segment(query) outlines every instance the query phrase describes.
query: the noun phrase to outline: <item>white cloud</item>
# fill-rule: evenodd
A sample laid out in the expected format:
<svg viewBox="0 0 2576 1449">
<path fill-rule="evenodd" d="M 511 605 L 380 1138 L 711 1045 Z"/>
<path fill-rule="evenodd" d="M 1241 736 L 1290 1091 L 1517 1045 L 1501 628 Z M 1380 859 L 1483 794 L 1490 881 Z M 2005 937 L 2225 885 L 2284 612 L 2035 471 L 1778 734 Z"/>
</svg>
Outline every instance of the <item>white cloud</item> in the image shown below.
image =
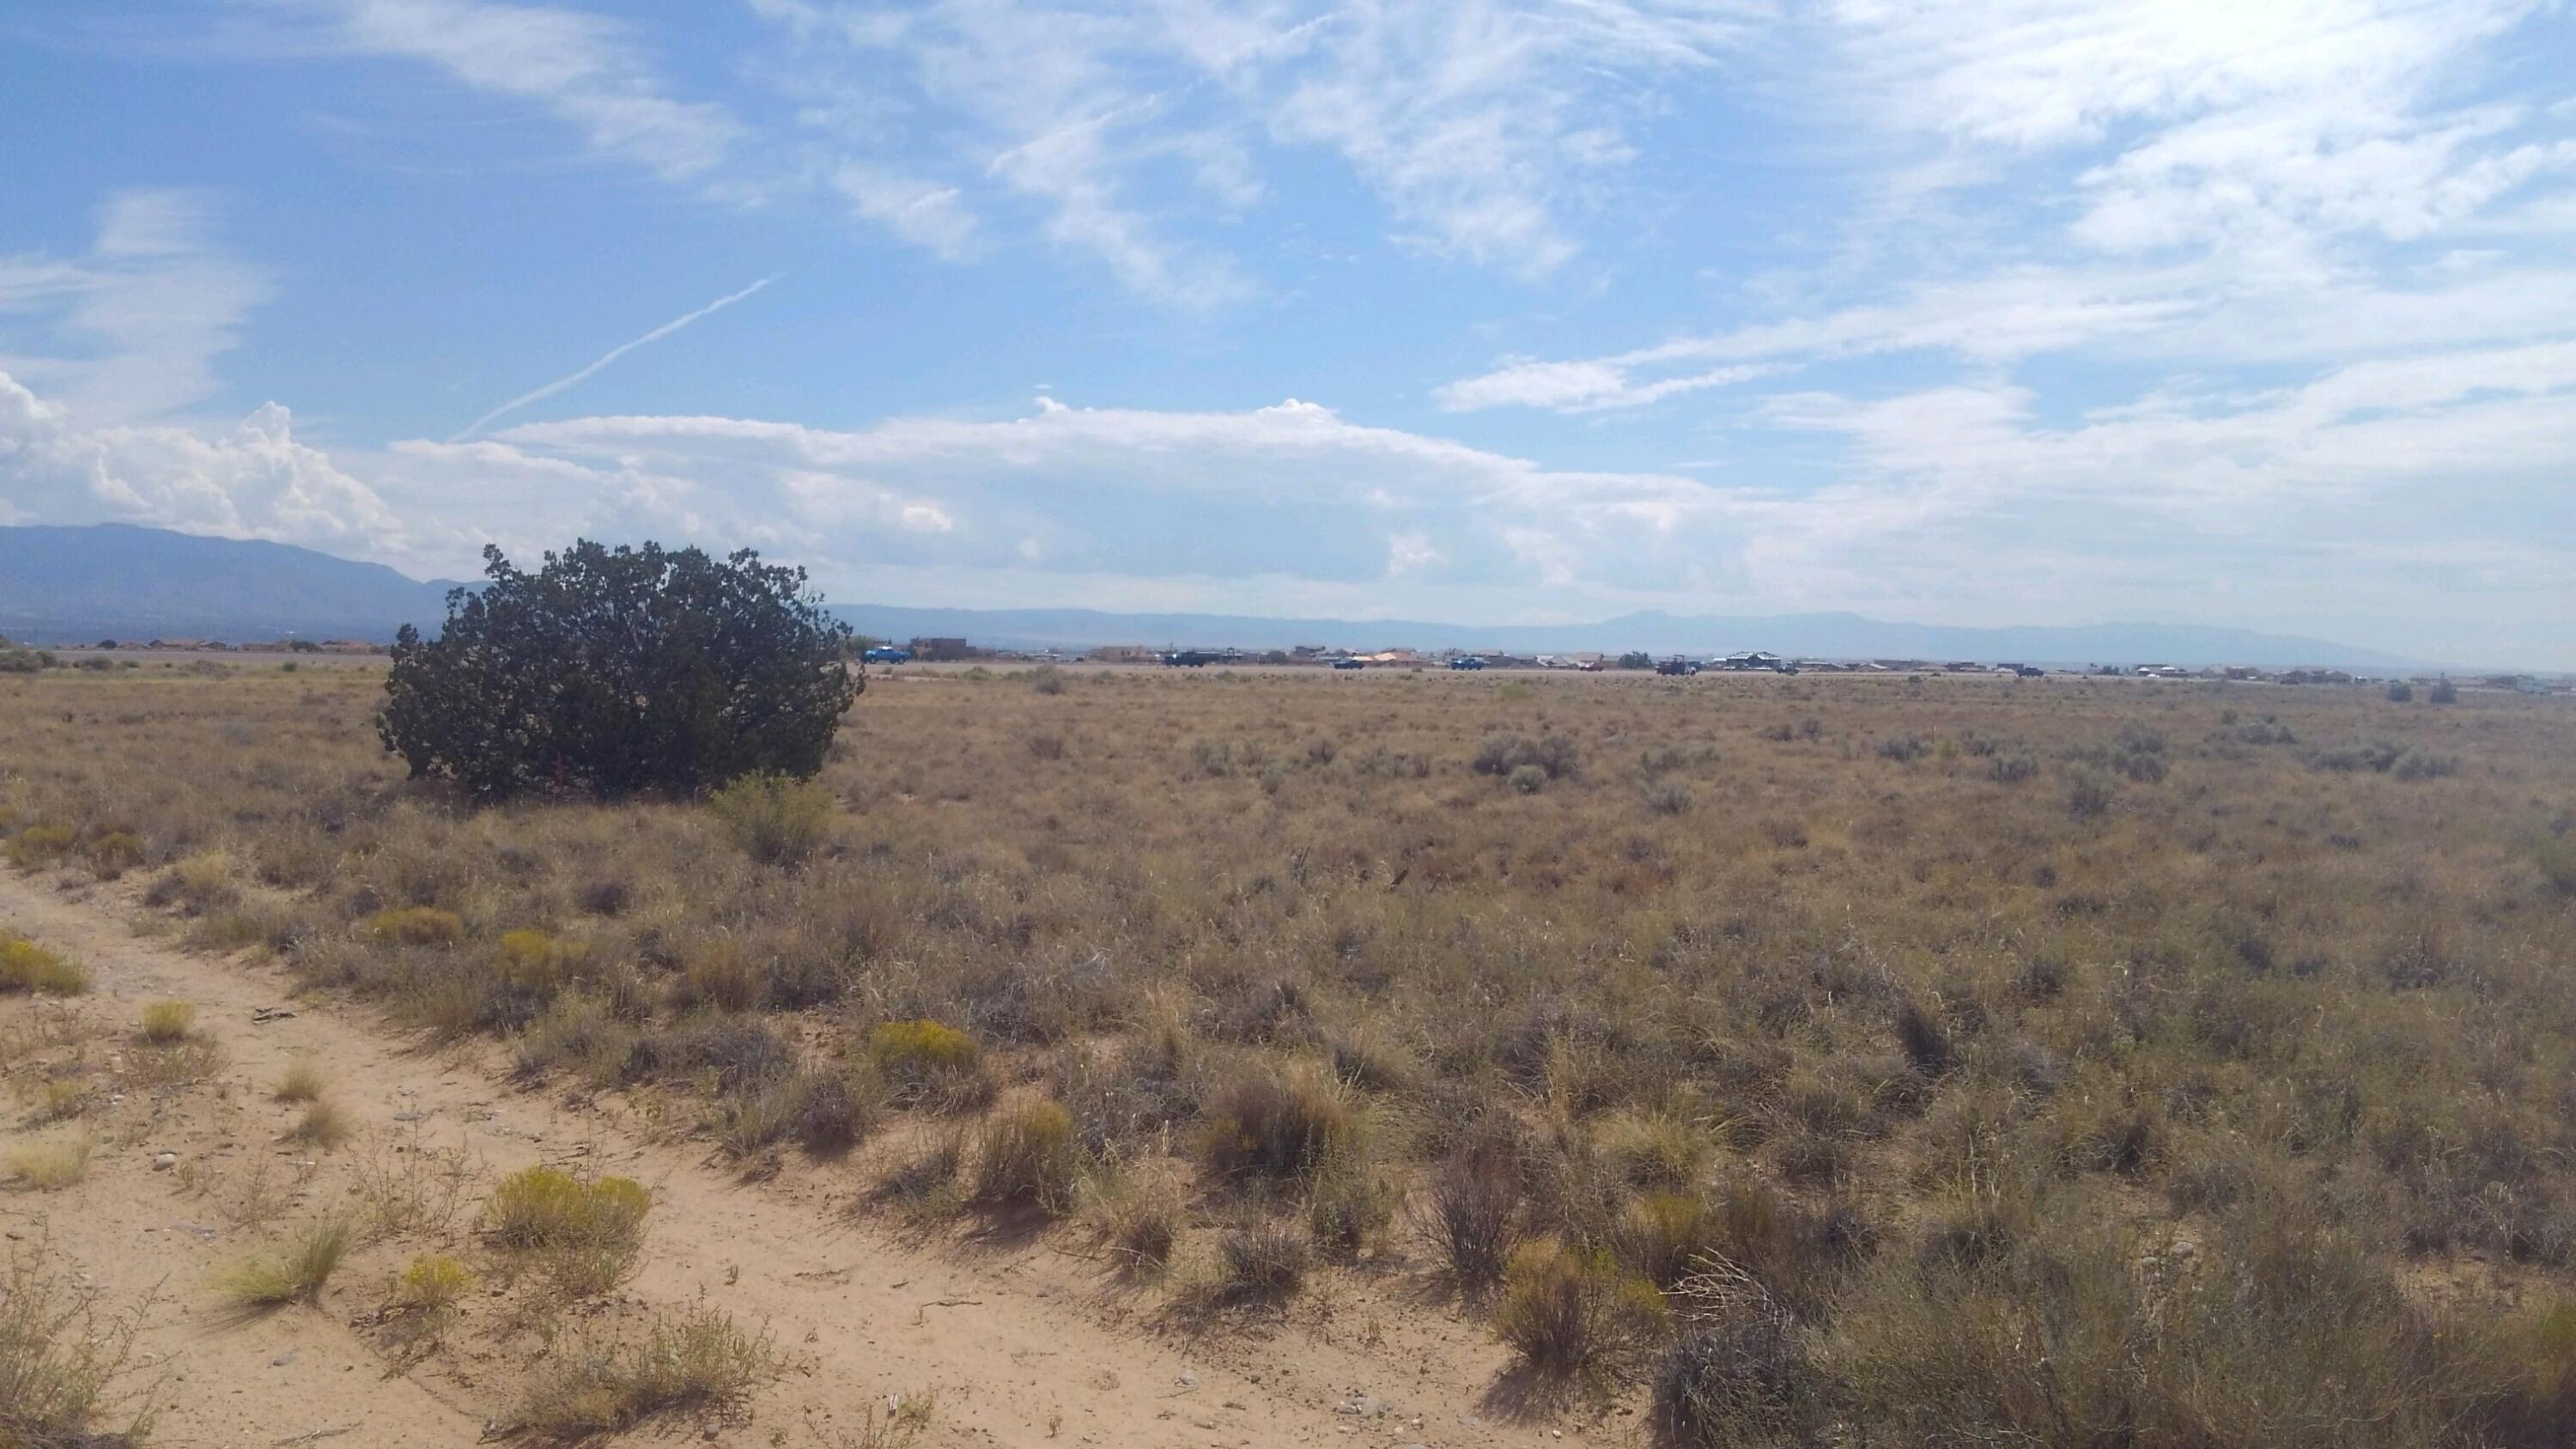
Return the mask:
<svg viewBox="0 0 2576 1449">
<path fill-rule="evenodd" d="M 1134 7 L 1087 8 L 1044 0 L 946 0 L 898 9 L 807 0 L 753 0 L 787 40 L 793 57 L 778 78 L 838 157 L 832 167 L 860 214 L 946 256 L 959 248 L 959 217 L 993 211 L 981 188 L 1043 205 L 1042 235 L 1101 260 L 1128 290 L 1200 309 L 1237 301 L 1256 290 L 1237 261 L 1188 234 L 1198 224 L 1231 219 L 1264 197 L 1256 144 L 1322 148 L 1340 157 L 1389 208 L 1392 233 L 1429 251 L 1536 277 L 1577 255 L 1589 188 L 1633 159 L 1622 129 L 1671 77 L 1707 70 L 1747 39 L 1767 13 L 1758 0 L 1466 0 L 1438 5 L 1272 0 L 1169 0 Z M 911 209 L 923 195 L 943 198 L 933 218 Z M 925 153 L 948 169 L 922 176 Z"/>
<path fill-rule="evenodd" d="M 668 180 L 701 177 L 718 166 L 747 132 L 742 124 L 722 106 L 672 98 L 625 26 L 601 16 L 559 7 L 491 3 L 487 0 L 271 0 L 288 10 L 311 17 L 319 27 L 298 39 L 308 49 L 410 60 L 432 65 L 471 89 L 536 102 L 579 131 L 594 150 L 644 166 Z"/>
<path fill-rule="evenodd" d="M 202 401 L 219 390 L 212 363 L 236 344 L 241 322 L 271 291 L 265 273 L 226 255 L 213 240 L 214 202 L 201 192 L 166 189 L 134 189 L 112 193 L 100 210 L 96 239 L 87 255 L 74 259 L 32 255 L 0 258 L 0 323 L 12 324 L 0 338 L 0 370 L 39 387 L 80 421 L 99 423 L 154 417 Z"/>
</svg>

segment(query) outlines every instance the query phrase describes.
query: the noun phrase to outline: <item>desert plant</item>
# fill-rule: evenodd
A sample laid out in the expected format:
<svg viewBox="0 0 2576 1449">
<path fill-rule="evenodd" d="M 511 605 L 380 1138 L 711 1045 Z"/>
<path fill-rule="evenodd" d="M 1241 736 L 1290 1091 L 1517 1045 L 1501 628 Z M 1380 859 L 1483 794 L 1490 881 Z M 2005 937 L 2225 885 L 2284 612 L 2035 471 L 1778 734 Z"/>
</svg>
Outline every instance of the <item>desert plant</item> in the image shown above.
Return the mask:
<svg viewBox="0 0 2576 1449">
<path fill-rule="evenodd" d="M 362 928 L 365 935 L 380 943 L 425 946 L 442 946 L 455 944 L 463 935 L 463 920 L 454 912 L 427 906 L 383 909 L 368 917 Z"/>
<path fill-rule="evenodd" d="M 2442 678 L 2430 689 L 2427 696 L 2428 702 L 2435 705 L 2454 705 L 2458 699 L 2458 691 L 2456 685 L 2447 678 Z"/>
<path fill-rule="evenodd" d="M 1623 1271 L 1606 1254 L 1581 1252 L 1552 1239 L 1535 1239 L 1512 1250 L 1493 1317 L 1497 1332 L 1528 1369 L 1553 1378 L 1612 1374 L 1628 1366 L 1633 1354 L 1653 1341 L 1668 1321 L 1669 1309 L 1651 1283 Z"/>
<path fill-rule="evenodd" d="M 585 539 L 530 574 L 514 569 L 496 546 L 485 548 L 486 585 L 451 592 L 444 626 L 433 638 L 408 625 L 398 634 L 379 723 L 382 740 L 419 777 L 448 777 L 476 798 L 568 790 L 615 797 L 655 788 L 693 794 L 760 771 L 810 778 L 862 685 L 842 660 L 852 631 L 807 593 L 803 571 L 766 566 L 747 550 L 720 562 L 695 549 L 609 548 Z"/>
<path fill-rule="evenodd" d="M 525 1260 L 557 1291 L 574 1298 L 594 1296 L 630 1278 L 641 1262 L 644 1219 L 650 1207 L 650 1195 L 631 1179 L 608 1177 L 585 1181 L 555 1168 L 536 1166 L 511 1175 L 498 1184 L 484 1211 L 485 1231 L 495 1245 Z"/>
<path fill-rule="evenodd" d="M 829 841 L 838 805 L 830 791 L 814 781 L 768 772 L 755 772 L 734 780 L 711 793 L 706 807 L 741 849 L 762 864 L 790 866 L 802 863 Z"/>
<path fill-rule="evenodd" d="M 309 1103 L 317 1100 L 322 1096 L 326 1083 L 318 1064 L 308 1057 L 297 1057 L 290 1060 L 272 1092 L 273 1100 L 284 1103 Z"/>
<path fill-rule="evenodd" d="M 0 1166 L 5 1166 L 10 1175 L 39 1191 L 56 1191 L 76 1184 L 85 1178 L 97 1140 L 84 1130 L 52 1138 L 14 1144 L 0 1155 Z"/>
<path fill-rule="evenodd" d="M 1342 1088 L 1326 1074 L 1310 1069 L 1279 1070 L 1254 1069 L 1240 1073 L 1218 1089 L 1209 1102 L 1200 1141 L 1202 1161 L 1218 1176 L 1231 1180 L 1279 1181 L 1309 1177 L 1333 1155 L 1356 1150 L 1358 1117 Z"/>
<path fill-rule="evenodd" d="M 963 1106 L 989 1095 L 979 1043 L 965 1033 L 938 1021 L 922 1020 L 881 1022 L 870 1031 L 865 1056 L 901 1106 Z"/>
<path fill-rule="evenodd" d="M 1307 1238 L 1287 1223 L 1262 1220 L 1237 1225 L 1222 1233 L 1218 1241 L 1216 1293 L 1221 1301 L 1276 1300 L 1294 1296 L 1309 1269 L 1311 1252 Z"/>
<path fill-rule="evenodd" d="M 570 1437 L 616 1432 L 668 1411 L 735 1403 L 782 1370 L 766 1330 L 746 1332 L 719 1310 L 701 1306 L 653 1318 L 637 1341 L 582 1350 L 560 1370 L 541 1376 L 518 1411 L 524 1426 L 545 1434 Z"/>
<path fill-rule="evenodd" d="M 148 1392 L 121 1433 L 92 1432 L 109 1401 L 111 1385 L 130 1365 L 143 1313 L 102 1313 L 100 1292 L 85 1281 L 46 1270 L 34 1245 L 11 1243 L 5 1278 L 0 1278 L 0 1443 L 25 1449 L 81 1449 L 85 1446 L 142 1443 L 153 1416 Z"/>
<path fill-rule="evenodd" d="M 391 1296 L 392 1305 L 408 1313 L 433 1316 L 449 1314 L 473 1285 L 474 1277 L 454 1256 L 443 1253 L 425 1253 L 415 1256 L 394 1280 Z"/>
<path fill-rule="evenodd" d="M 288 1140 L 329 1150 L 337 1147 L 347 1140 L 353 1129 L 345 1114 L 332 1101 L 317 1098 L 309 1103 L 304 1112 L 286 1134 Z"/>
<path fill-rule="evenodd" d="M 184 1041 L 192 1032 L 196 1011 L 192 1004 L 176 1000 L 156 1000 L 145 1005 L 140 1020 L 140 1035 L 147 1042 L 158 1045 L 169 1045 Z"/>
<path fill-rule="evenodd" d="M 346 1216 L 330 1216 L 308 1224 L 273 1252 L 237 1264 L 217 1275 L 215 1286 L 232 1303 L 245 1308 L 272 1307 L 298 1301 L 313 1301 L 341 1263 L 355 1238 L 354 1222 Z"/>
<path fill-rule="evenodd" d="M 2533 860 L 2549 887 L 2561 896 L 2576 896 L 2576 829 L 2542 836 L 2532 845 Z"/>
<path fill-rule="evenodd" d="M 1072 1118 L 1061 1103 L 1040 1098 L 1003 1106 L 987 1119 L 978 1135 L 975 1158 L 975 1197 L 986 1204 L 1028 1206 L 1053 1216 L 1070 1208 L 1080 1181 L 1082 1154 L 1074 1136 Z"/>
<path fill-rule="evenodd" d="M 0 938 L 0 991 L 23 991 L 43 995 L 70 996 L 85 993 L 89 984 L 88 973 L 75 962 L 25 940 Z"/>
<path fill-rule="evenodd" d="M 1477 1296 L 1499 1281 L 1512 1248 L 1519 1238 L 1521 1191 L 1516 1167 L 1504 1145 L 1488 1140 L 1471 1140 L 1434 1170 L 1416 1210 L 1417 1226 L 1438 1245 L 1461 1292 Z"/>
<path fill-rule="evenodd" d="M 142 841 L 130 831 L 119 829 L 104 832 L 93 837 L 82 846 L 84 862 L 99 878 L 112 880 L 144 864 L 147 854 Z"/>
</svg>

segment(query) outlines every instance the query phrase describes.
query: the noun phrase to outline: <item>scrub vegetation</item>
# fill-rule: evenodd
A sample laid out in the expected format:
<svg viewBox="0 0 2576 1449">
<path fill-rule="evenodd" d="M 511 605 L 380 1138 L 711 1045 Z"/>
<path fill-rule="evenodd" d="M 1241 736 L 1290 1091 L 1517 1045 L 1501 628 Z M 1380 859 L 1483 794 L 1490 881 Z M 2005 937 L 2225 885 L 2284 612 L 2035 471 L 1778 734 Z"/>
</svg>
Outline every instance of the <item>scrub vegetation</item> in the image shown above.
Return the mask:
<svg viewBox="0 0 2576 1449">
<path fill-rule="evenodd" d="M 2562 701 L 2497 693 L 1948 677 L 1538 678 L 1109 670 L 903 674 L 874 681 L 806 785 L 760 775 L 720 800 L 573 791 L 481 806 L 384 755 L 370 671 L 44 673 L 0 678 L 0 832 L 49 871 L 134 874 L 201 948 L 271 953 L 306 981 L 378 1001 L 435 1034 L 505 1038 L 529 1082 L 646 1096 L 738 1161 L 807 1151 L 917 1218 L 1060 1235 L 1194 1315 L 1263 1315 L 1337 1274 L 1399 1275 L 1494 1333 L 1521 1375 L 1578 1395 L 1631 1396 L 1671 1444 L 1870 1443 L 2544 1445 L 2576 1433 L 2576 720 Z M 769 1349 L 728 1326 L 679 1320 L 596 1352 L 528 1420 L 574 1433 L 756 1380 Z M 497 1261 L 604 1291 L 630 1272 L 644 1195 L 557 1174 L 510 1184 L 483 1223 Z M 28 956 L 5 979 L 17 990 L 69 979 Z"/>
</svg>

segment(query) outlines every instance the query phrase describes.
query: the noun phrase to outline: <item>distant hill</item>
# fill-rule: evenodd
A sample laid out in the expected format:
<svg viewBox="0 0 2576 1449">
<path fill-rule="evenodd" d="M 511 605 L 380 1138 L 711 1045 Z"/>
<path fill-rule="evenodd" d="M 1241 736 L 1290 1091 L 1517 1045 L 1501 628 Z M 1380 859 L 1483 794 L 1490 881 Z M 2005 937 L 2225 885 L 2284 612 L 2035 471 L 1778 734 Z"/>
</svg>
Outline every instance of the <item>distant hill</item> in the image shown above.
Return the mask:
<svg viewBox="0 0 2576 1449">
<path fill-rule="evenodd" d="M 1785 656 L 1843 659 L 2002 660 L 2061 665 L 2096 663 L 2281 666 L 2308 665 L 2387 669 L 2414 667 L 2416 662 L 2383 652 L 2320 640 L 2213 627 L 2134 624 L 1976 628 L 1883 622 L 1845 613 L 1726 617 L 1639 612 L 1596 623 L 1545 626 L 1456 624 L 1393 620 L 1280 619 L 1202 614 L 1122 614 L 1076 609 L 1016 610 L 920 609 L 862 603 L 838 610 L 865 634 L 901 640 L 919 636 L 961 637 L 990 648 L 1078 648 L 1104 644 L 1173 645 L 1273 649 L 1308 644 L 1369 650 L 1394 646 L 1558 654 L 1591 651 L 1705 655 L 1762 648 Z"/>
<path fill-rule="evenodd" d="M 294 636 L 385 641 L 406 621 L 433 626 L 444 617 L 445 582 L 417 582 L 383 565 L 355 562 L 283 544 L 205 537 L 130 525 L 0 527 L 0 634 L 47 643 L 189 637 L 244 641 Z"/>
<path fill-rule="evenodd" d="M 2043 664 L 2316 665 L 2379 669 L 2413 668 L 2414 661 L 2357 646 L 2223 628 L 2129 624 L 1981 629 L 1882 622 L 1842 613 L 1697 618 L 1649 610 L 1597 623 L 1540 626 L 1270 618 L 1200 614 L 1127 614 L 1078 609 L 967 610 L 860 604 L 836 610 L 864 632 L 881 637 L 956 636 L 987 647 L 1082 648 L 1108 643 L 1281 649 L 1300 644 L 1372 649 L 1393 646 L 1543 653 L 1591 651 L 1707 654 L 1762 648 L 1793 657 L 2012 660 Z M 295 636 L 386 640 L 404 622 L 432 624 L 443 618 L 447 582 L 416 582 L 389 568 L 275 543 L 212 538 L 123 525 L 0 527 L 0 634 L 47 643 L 185 636 L 241 641 Z"/>
</svg>

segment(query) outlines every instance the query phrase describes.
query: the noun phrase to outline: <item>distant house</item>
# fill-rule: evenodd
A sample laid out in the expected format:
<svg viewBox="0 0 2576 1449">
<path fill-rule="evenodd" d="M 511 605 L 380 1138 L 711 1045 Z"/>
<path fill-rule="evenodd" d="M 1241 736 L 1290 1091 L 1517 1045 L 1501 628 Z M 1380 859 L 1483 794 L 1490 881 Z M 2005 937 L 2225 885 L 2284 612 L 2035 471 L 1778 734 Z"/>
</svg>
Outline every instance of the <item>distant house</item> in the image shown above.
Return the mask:
<svg viewBox="0 0 2576 1449">
<path fill-rule="evenodd" d="M 1768 651 L 1754 650 L 1727 654 L 1716 666 L 1722 669 L 1732 671 L 1780 671 L 1783 665 L 1782 657 Z"/>
<path fill-rule="evenodd" d="M 946 637 L 914 637 L 907 646 L 915 658 L 924 661 L 955 661 L 973 657 L 975 652 L 964 638 Z"/>
</svg>

